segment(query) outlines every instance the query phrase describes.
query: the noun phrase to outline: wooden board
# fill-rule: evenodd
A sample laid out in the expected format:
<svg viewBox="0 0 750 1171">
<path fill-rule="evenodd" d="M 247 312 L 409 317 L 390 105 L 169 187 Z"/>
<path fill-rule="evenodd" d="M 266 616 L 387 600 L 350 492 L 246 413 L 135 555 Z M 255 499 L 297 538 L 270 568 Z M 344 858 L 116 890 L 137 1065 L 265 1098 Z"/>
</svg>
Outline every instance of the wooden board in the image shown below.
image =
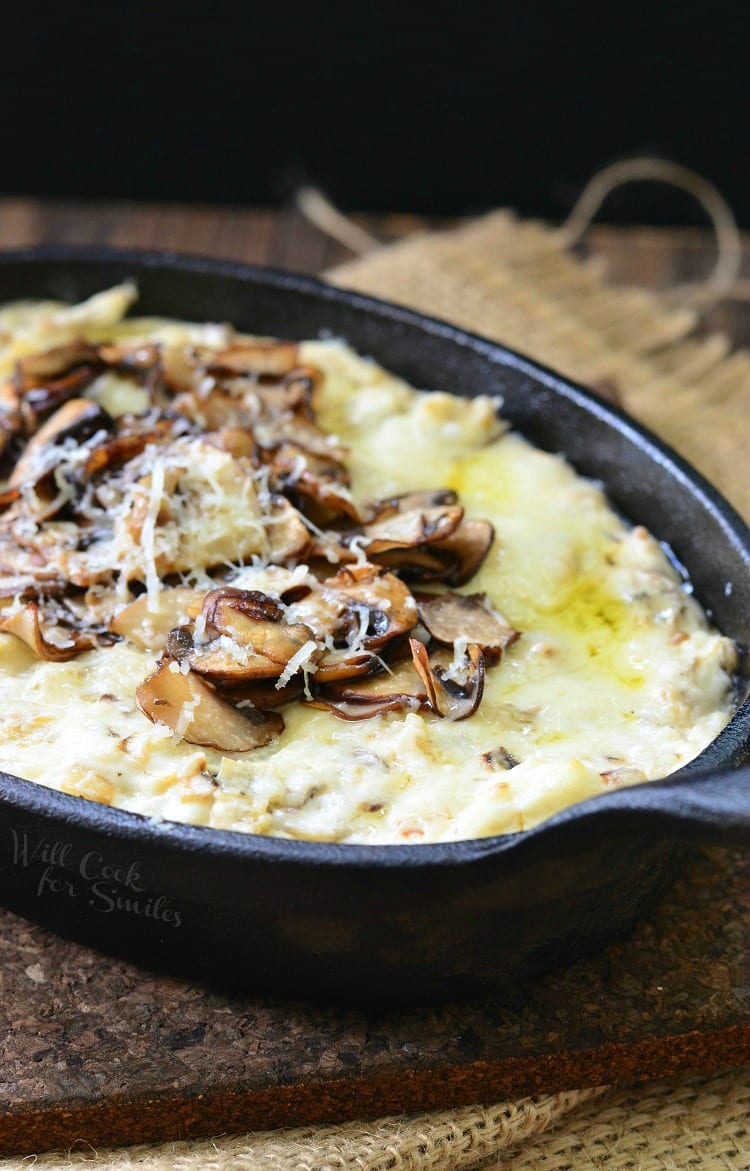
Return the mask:
<svg viewBox="0 0 750 1171">
<path fill-rule="evenodd" d="M 331 1121 L 463 1104 L 750 1062 L 750 861 L 719 850 L 698 854 L 679 883 L 628 939 L 532 988 L 522 1005 L 494 995 L 482 1002 L 391 1013 L 367 1013 L 226 997 L 178 980 L 157 977 L 58 938 L 7 913 L 0 914 L 0 1153 L 23 1153 L 67 1146 L 79 1138 L 97 1146 Z"/>
</svg>

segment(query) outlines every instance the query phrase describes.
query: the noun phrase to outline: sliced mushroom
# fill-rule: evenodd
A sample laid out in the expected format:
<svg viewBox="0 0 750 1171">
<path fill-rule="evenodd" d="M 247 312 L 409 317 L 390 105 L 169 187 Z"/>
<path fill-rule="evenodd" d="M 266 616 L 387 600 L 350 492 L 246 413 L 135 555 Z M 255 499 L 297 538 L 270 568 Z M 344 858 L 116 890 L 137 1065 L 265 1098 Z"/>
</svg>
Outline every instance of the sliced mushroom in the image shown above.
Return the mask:
<svg viewBox="0 0 750 1171">
<path fill-rule="evenodd" d="M 431 546 L 425 548 L 414 548 L 394 549 L 382 554 L 373 554 L 372 559 L 377 565 L 395 571 L 404 581 L 420 583 L 430 583 L 443 581 L 450 569 Z"/>
<path fill-rule="evenodd" d="M 498 611 L 494 609 L 485 593 L 463 595 L 448 592 L 437 595 L 419 595 L 418 604 L 420 620 L 434 640 L 444 645 L 452 645 L 459 639 L 463 638 L 482 647 L 483 651 L 499 653 L 518 639 L 519 634 Z"/>
<path fill-rule="evenodd" d="M 263 709 L 275 709 L 301 698 L 304 691 L 304 676 L 300 674 L 291 679 L 285 686 L 279 688 L 274 679 L 216 683 L 219 693 L 234 702 L 249 701 L 256 707 Z"/>
<path fill-rule="evenodd" d="M 203 436 L 206 442 L 232 455 L 235 459 L 246 458 L 255 461 L 257 448 L 251 432 L 245 428 L 225 426 L 216 431 L 208 432 Z"/>
<path fill-rule="evenodd" d="M 366 526 L 362 530 L 362 546 L 370 556 L 396 549 L 427 545 L 447 539 L 457 529 L 463 517 L 463 507 L 453 506 L 400 511 Z"/>
<path fill-rule="evenodd" d="M 242 339 L 221 350 L 212 352 L 208 355 L 199 355 L 205 362 L 205 368 L 210 372 L 263 375 L 280 377 L 289 374 L 298 364 L 299 347 L 296 342 L 275 341 L 259 341 Z"/>
<path fill-rule="evenodd" d="M 87 399 L 77 398 L 69 401 L 59 408 L 40 428 L 28 443 L 7 482 L 7 488 L 14 488 L 38 480 L 40 455 L 44 447 L 62 444 L 67 439 L 75 439 L 82 442 L 99 431 L 109 432 L 114 424 L 111 418 L 97 403 Z M 44 468 L 41 472 L 45 473 L 50 469 Z"/>
<path fill-rule="evenodd" d="M 26 643 L 38 658 L 45 661 L 56 662 L 67 661 L 90 649 L 96 644 L 95 639 L 83 633 L 55 625 L 43 633 L 40 618 L 40 610 L 37 602 L 32 602 L 12 616 L 0 622 L 0 630 L 13 635 Z M 49 638 L 54 630 L 64 645 L 59 644 Z"/>
<path fill-rule="evenodd" d="M 227 752 L 246 752 L 265 745 L 281 733 L 284 727 L 283 718 L 277 713 L 254 708 L 239 710 L 223 699 L 211 685 L 191 672 L 185 674 L 166 659 L 136 690 L 136 700 L 142 713 L 154 723 L 164 724 L 186 742 Z"/>
<path fill-rule="evenodd" d="M 508 750 L 502 745 L 481 754 L 480 759 L 488 768 L 494 771 L 502 770 L 507 771 L 518 766 L 519 760 Z"/>
<path fill-rule="evenodd" d="M 161 370 L 166 385 L 173 394 L 190 393 L 196 388 L 201 377 L 201 371 L 195 356 L 189 347 L 175 346 L 167 346 L 162 349 L 161 360 Z"/>
<path fill-rule="evenodd" d="M 313 699 L 303 701 L 306 706 L 325 710 L 340 718 L 351 722 L 370 719 L 390 711 L 403 710 L 418 706 L 417 701 L 404 696 L 385 697 L 369 702 L 355 702 L 344 700 L 329 699 L 317 694 Z"/>
<path fill-rule="evenodd" d="M 316 643 L 311 629 L 303 624 L 289 624 L 282 621 L 283 610 L 274 599 L 255 591 L 245 591 L 224 587 L 206 596 L 203 607 L 207 642 L 196 641 L 194 625 L 184 625 L 170 632 L 166 644 L 167 654 L 181 662 L 187 662 L 192 670 L 220 682 L 231 683 L 278 678 L 290 661 L 310 642 Z M 317 648 L 309 661 L 314 661 L 318 654 Z"/>
<path fill-rule="evenodd" d="M 161 363 L 161 352 L 159 346 L 149 343 L 137 345 L 105 344 L 98 346 L 98 356 L 105 365 L 116 368 L 125 373 L 131 373 L 137 375 L 140 380 L 146 380 L 154 368 Z"/>
<path fill-rule="evenodd" d="M 119 612 L 110 622 L 109 627 L 112 632 L 147 650 L 162 651 L 171 630 L 187 621 L 191 604 L 200 603 L 202 593 L 187 586 L 161 589 L 155 600 L 155 610 L 149 607 L 149 597 L 145 594 Z"/>
<path fill-rule="evenodd" d="M 448 584 L 457 586 L 465 584 L 476 572 L 484 560 L 494 540 L 494 528 L 487 520 L 464 520 L 453 534 L 446 539 L 432 544 L 429 548 L 446 564 L 446 573 L 442 580 Z"/>
<path fill-rule="evenodd" d="M 54 381 L 79 368 L 99 365 L 100 360 L 97 347 L 80 340 L 45 351 L 32 353 L 20 359 L 16 365 L 15 382 L 21 394 L 31 389 L 48 386 Z"/>
<path fill-rule="evenodd" d="M 378 665 L 373 653 L 368 651 L 354 652 L 347 648 L 343 648 L 326 652 L 317 663 L 315 676 L 316 686 L 350 679 L 370 674 Z"/>
<path fill-rule="evenodd" d="M 266 413 L 283 414 L 290 412 L 311 422 L 315 421 L 312 407 L 313 399 L 323 380 L 323 374 L 318 368 L 310 366 L 297 366 L 286 374 L 281 381 L 270 386 L 263 384 L 258 385 L 256 391 Z"/>
<path fill-rule="evenodd" d="M 324 581 L 323 588 L 348 607 L 349 643 L 359 649 L 375 648 L 410 631 L 418 620 L 417 605 L 409 590 L 398 578 L 371 565 L 344 568 L 335 576 Z"/>
<path fill-rule="evenodd" d="M 315 677 L 316 694 L 312 700 L 307 701 L 308 705 L 322 708 L 343 719 L 350 721 L 365 720 L 390 711 L 416 710 L 426 702 L 427 691 L 411 661 L 404 661 L 391 671 L 380 670 L 377 674 L 361 680 L 348 680 L 319 689 L 321 681 L 319 670 Z"/>
<path fill-rule="evenodd" d="M 454 490 L 442 488 L 440 489 L 411 492 L 380 500 L 371 501 L 367 508 L 369 522 L 373 522 L 395 513 L 400 513 L 450 507 L 458 504 L 458 497 Z"/>
<path fill-rule="evenodd" d="M 207 376 L 205 392 L 202 388 L 181 393 L 172 401 L 172 409 L 203 430 L 214 432 L 228 428 L 250 430 L 256 426 L 259 416 L 260 406 L 257 396 L 252 392 L 240 397 L 233 394 L 225 387 L 217 385 Z"/>
<path fill-rule="evenodd" d="M 494 528 L 487 520 L 462 520 L 452 534 L 443 540 L 431 542 L 427 547 L 408 549 L 393 549 L 371 555 L 375 562 L 399 573 L 406 581 L 421 582 L 441 582 L 458 587 L 470 580 L 485 558 L 494 540 Z"/>
<path fill-rule="evenodd" d="M 344 466 L 332 455 L 315 453 L 296 443 L 284 442 L 278 446 L 266 457 L 269 463 L 271 484 L 274 490 L 292 497 L 301 509 L 308 513 L 318 526 L 326 525 L 342 518 L 359 524 L 360 514 L 349 488 L 349 476 Z"/>
<path fill-rule="evenodd" d="M 283 496 L 276 495 L 272 498 L 270 508 L 264 518 L 264 525 L 269 544 L 268 559 L 275 564 L 282 564 L 293 559 L 301 559 L 310 546 L 310 532 L 297 509 Z"/>
<path fill-rule="evenodd" d="M 76 396 L 98 376 L 102 368 L 96 348 L 82 342 L 56 348 L 45 353 L 28 355 L 17 363 L 15 376 L 17 389 L 21 397 L 20 407 L 28 432 L 34 432 L 41 418 Z"/>
<path fill-rule="evenodd" d="M 480 646 L 471 643 L 467 647 L 464 661 L 455 672 L 451 666 L 442 666 L 431 657 L 426 646 L 417 639 L 410 639 L 414 666 L 426 689 L 428 702 L 435 714 L 453 721 L 458 721 L 468 718 L 477 710 L 483 694 L 485 668 L 484 655 Z"/>
<path fill-rule="evenodd" d="M 133 421 L 119 419 L 118 424 L 118 433 L 111 438 L 105 440 L 94 448 L 83 467 L 83 478 L 91 478 L 107 470 L 116 468 L 126 463 L 140 454 L 148 444 L 162 442 L 169 438 L 173 431 L 173 423 L 171 419 L 162 419 L 150 426 L 139 428 L 133 427 Z"/>
<path fill-rule="evenodd" d="M 279 622 L 284 618 L 285 609 L 276 599 L 260 591 L 244 590 L 230 586 L 222 586 L 204 595 L 202 609 L 206 617 L 206 629 L 215 634 L 235 635 L 237 628 L 237 615 L 256 621 Z"/>
<path fill-rule="evenodd" d="M 0 493 L 0 508 L 6 508 L 21 497 L 20 487 L 14 488 L 7 488 Z"/>
</svg>

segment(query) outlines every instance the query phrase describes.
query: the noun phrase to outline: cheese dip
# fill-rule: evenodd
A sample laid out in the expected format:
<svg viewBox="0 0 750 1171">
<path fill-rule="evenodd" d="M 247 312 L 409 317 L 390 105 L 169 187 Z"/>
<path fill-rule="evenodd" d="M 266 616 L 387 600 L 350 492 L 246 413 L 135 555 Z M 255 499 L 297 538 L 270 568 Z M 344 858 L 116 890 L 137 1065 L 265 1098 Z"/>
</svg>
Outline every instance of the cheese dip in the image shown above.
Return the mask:
<svg viewBox="0 0 750 1171">
<path fill-rule="evenodd" d="M 52 788 L 156 818 L 285 838 L 366 843 L 446 841 L 521 831 L 584 797 L 668 774 L 696 756 L 724 727 L 733 711 L 736 647 L 712 626 L 656 539 L 616 515 L 599 486 L 579 476 L 561 456 L 540 451 L 505 426 L 497 401 L 416 390 L 337 340 L 277 342 L 236 334 L 231 327 L 125 317 L 136 290 L 122 285 L 77 306 L 23 302 L 0 310 L 0 399 L 5 485 L 0 526 L 0 768 Z"/>
</svg>

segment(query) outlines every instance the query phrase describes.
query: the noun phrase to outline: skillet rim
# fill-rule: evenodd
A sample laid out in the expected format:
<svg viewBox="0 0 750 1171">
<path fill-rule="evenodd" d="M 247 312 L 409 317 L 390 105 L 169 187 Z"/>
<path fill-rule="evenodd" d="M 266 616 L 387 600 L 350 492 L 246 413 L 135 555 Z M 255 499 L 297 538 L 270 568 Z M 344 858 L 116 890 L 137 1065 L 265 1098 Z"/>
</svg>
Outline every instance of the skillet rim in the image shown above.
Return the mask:
<svg viewBox="0 0 750 1171">
<path fill-rule="evenodd" d="M 721 767 L 702 772 L 706 757 L 715 757 L 740 737 L 750 740 L 750 693 L 718 736 L 694 760 L 664 778 L 588 798 L 567 807 L 528 830 L 482 838 L 418 844 L 333 843 L 280 838 L 169 821 L 157 822 L 147 816 L 72 796 L 0 770 L 0 802 L 35 816 L 52 817 L 77 829 L 186 851 L 296 866 L 329 866 L 339 868 L 423 869 L 459 866 L 535 846 L 541 839 L 600 816 L 644 813 L 643 789 L 648 793 L 646 804 L 658 806 L 659 797 L 694 774 L 696 784 L 720 775 Z M 254 285 L 307 294 L 332 305 L 340 304 L 469 349 L 502 367 L 524 374 L 613 428 L 669 474 L 681 490 L 691 492 L 718 523 L 726 540 L 740 553 L 750 576 L 750 528 L 723 495 L 692 465 L 646 427 L 577 382 L 503 344 L 402 305 L 329 284 L 318 278 L 290 271 L 169 250 L 128 249 L 105 246 L 43 244 L 15 249 L 0 249 L 0 270 L 11 264 L 65 262 L 132 264 L 136 269 L 184 271 L 236 279 Z"/>
</svg>

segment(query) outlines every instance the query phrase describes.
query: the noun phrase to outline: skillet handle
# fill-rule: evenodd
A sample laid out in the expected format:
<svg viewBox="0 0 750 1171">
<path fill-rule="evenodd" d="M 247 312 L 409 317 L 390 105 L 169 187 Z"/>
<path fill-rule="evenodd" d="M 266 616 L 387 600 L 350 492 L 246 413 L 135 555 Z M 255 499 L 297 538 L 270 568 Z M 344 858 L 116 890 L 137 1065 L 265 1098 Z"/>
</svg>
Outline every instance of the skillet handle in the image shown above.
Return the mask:
<svg viewBox="0 0 750 1171">
<path fill-rule="evenodd" d="M 725 846 L 739 846 L 750 850 L 750 765 L 735 769 L 703 775 L 688 772 L 682 777 L 653 782 L 619 791 L 624 804 L 641 821 L 647 815 L 653 825 L 664 826 L 674 836 L 686 841 Z"/>
</svg>

